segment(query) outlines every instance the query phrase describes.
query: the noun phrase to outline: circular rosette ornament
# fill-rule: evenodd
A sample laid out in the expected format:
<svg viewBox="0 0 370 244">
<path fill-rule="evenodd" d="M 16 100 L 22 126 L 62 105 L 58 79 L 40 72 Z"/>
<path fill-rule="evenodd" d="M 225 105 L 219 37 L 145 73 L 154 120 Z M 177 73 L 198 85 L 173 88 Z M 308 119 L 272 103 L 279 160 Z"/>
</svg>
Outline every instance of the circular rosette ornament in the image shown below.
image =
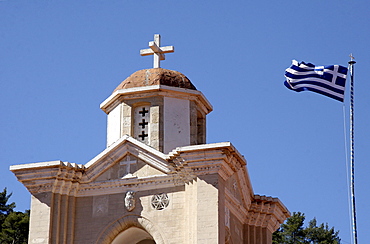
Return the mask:
<svg viewBox="0 0 370 244">
<path fill-rule="evenodd" d="M 151 203 L 152 207 L 157 210 L 162 210 L 166 208 L 169 204 L 169 198 L 167 194 L 163 193 L 159 194 L 157 194 L 152 196 Z"/>
</svg>

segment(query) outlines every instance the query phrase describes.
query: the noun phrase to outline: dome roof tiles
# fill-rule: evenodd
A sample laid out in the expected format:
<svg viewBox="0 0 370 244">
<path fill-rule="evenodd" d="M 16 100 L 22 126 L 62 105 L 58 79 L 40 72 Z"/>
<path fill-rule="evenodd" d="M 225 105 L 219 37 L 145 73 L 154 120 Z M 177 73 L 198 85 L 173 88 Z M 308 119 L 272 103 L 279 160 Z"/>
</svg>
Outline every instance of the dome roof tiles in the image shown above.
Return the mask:
<svg viewBox="0 0 370 244">
<path fill-rule="evenodd" d="M 116 87 L 115 91 L 122 89 L 132 88 L 136 87 L 140 87 L 156 85 L 164 85 L 169 86 L 189 89 L 196 90 L 196 88 L 187 77 L 183 74 L 177 71 L 169 70 L 161 68 L 154 68 L 150 69 L 145 69 L 137 71 L 124 80 L 120 85 Z"/>
</svg>

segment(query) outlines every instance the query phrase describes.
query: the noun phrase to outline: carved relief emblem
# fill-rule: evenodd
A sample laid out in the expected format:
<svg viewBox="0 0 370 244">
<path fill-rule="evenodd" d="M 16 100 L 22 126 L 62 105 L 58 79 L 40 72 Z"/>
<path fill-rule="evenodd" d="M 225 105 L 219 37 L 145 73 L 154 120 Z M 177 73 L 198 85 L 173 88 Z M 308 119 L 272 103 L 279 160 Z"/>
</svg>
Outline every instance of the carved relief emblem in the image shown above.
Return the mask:
<svg viewBox="0 0 370 244">
<path fill-rule="evenodd" d="M 163 193 L 155 195 L 154 195 L 151 200 L 151 204 L 154 209 L 158 210 L 162 210 L 166 208 L 169 204 L 169 198 L 167 194 Z"/>
<path fill-rule="evenodd" d="M 125 206 L 128 211 L 132 211 L 135 207 L 135 201 L 134 197 L 135 193 L 134 191 L 129 191 L 126 193 L 125 200 Z"/>
</svg>

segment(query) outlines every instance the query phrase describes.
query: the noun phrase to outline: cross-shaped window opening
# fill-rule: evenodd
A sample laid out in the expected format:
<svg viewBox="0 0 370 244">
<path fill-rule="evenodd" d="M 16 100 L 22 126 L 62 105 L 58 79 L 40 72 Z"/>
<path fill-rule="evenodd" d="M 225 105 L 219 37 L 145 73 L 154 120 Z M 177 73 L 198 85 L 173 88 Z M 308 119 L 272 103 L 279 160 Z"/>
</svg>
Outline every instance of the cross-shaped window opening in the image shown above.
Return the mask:
<svg viewBox="0 0 370 244">
<path fill-rule="evenodd" d="M 134 128 L 133 127 L 134 133 L 134 138 L 138 139 L 140 141 L 146 143 L 148 143 L 150 131 L 149 124 L 150 126 L 150 116 L 151 112 L 150 105 L 148 104 L 140 104 L 139 106 L 135 106 L 134 109 L 134 116 L 133 120 Z"/>
<path fill-rule="evenodd" d="M 139 136 L 144 142 L 146 136 L 147 138 L 148 136 L 149 135 L 144 133 L 146 132 L 143 131 L 142 132 Z"/>
<path fill-rule="evenodd" d="M 141 123 L 139 123 L 139 126 L 143 127 L 141 128 L 144 129 L 147 124 L 148 126 L 148 122 L 144 121 L 146 120 L 144 119 L 143 118 Z"/>
<path fill-rule="evenodd" d="M 144 108 L 146 107 L 143 107 L 141 111 L 139 111 L 139 114 L 142 114 L 142 117 L 145 117 L 146 113 L 150 112 Z"/>
</svg>

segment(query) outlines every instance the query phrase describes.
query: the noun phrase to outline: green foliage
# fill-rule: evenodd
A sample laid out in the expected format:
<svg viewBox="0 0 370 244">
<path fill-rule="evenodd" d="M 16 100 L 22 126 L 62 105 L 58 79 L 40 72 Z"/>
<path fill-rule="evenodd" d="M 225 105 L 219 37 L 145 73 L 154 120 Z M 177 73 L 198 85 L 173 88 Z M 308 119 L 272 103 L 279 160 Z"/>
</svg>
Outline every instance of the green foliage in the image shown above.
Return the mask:
<svg viewBox="0 0 370 244">
<path fill-rule="evenodd" d="M 323 222 L 320 226 L 317 226 L 317 222 L 315 218 L 309 222 L 309 226 L 306 229 L 306 233 L 307 237 L 311 242 L 309 243 L 332 244 L 339 244 L 340 242 L 340 238 L 338 237 L 339 231 L 335 231 L 333 227 L 329 229 L 327 222 L 324 226 Z"/>
<path fill-rule="evenodd" d="M 13 193 L 7 194 L 7 188 L 4 188 L 3 192 L 0 192 L 0 215 L 7 215 L 11 213 L 15 207 L 16 206 L 14 202 L 9 204 L 7 204 L 8 201 L 12 194 Z"/>
<path fill-rule="evenodd" d="M 335 231 L 334 227 L 329 229 L 328 224 L 322 224 L 317 227 L 317 222 L 315 218 L 309 222 L 308 227 L 304 227 L 304 222 L 305 218 L 304 214 L 298 212 L 294 212 L 292 216 L 284 223 L 281 226 L 277 231 L 273 233 L 273 244 L 296 244 L 300 243 L 309 244 L 340 244 L 339 231 Z"/>
<path fill-rule="evenodd" d="M 0 232 L 2 229 L 2 224 L 5 220 L 8 215 L 12 212 L 15 207 L 15 203 L 13 202 L 9 204 L 7 204 L 8 201 L 12 194 L 13 193 L 7 194 L 7 188 L 6 188 L 2 191 L 4 192 L 0 192 Z"/>
<path fill-rule="evenodd" d="M 27 243 L 29 226 L 29 211 L 24 212 L 14 212 L 14 209 L 16 206 L 14 202 L 7 204 L 8 201 L 12 194 L 7 194 L 7 189 L 5 188 L 0 194 L 0 244 L 22 244 Z"/>
<path fill-rule="evenodd" d="M 305 234 L 304 227 L 303 228 L 305 218 L 304 214 L 302 214 L 298 212 L 299 213 L 294 213 L 291 217 L 287 219 L 286 223 L 283 223 L 279 229 L 273 234 L 273 243 L 276 244 L 280 244 L 284 243 L 285 244 L 304 243 L 305 238 Z"/>
<path fill-rule="evenodd" d="M 0 239 L 1 243 L 8 244 L 27 244 L 28 237 L 29 221 L 29 214 L 28 212 L 24 213 L 20 212 L 11 212 L 6 218 L 2 225 L 2 231 L 0 234 Z"/>
</svg>

